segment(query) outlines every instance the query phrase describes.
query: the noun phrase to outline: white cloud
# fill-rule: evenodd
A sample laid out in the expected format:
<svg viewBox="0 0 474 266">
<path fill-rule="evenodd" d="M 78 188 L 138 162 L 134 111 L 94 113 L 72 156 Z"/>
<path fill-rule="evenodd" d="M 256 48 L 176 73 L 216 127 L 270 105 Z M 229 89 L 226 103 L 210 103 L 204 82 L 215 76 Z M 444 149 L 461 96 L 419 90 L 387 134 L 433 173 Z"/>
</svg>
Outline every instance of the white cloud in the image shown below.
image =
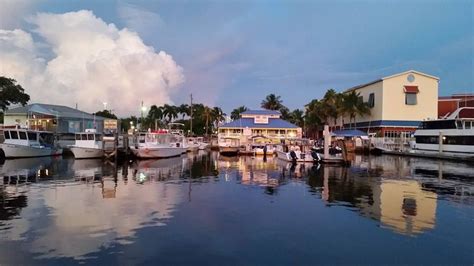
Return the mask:
<svg viewBox="0 0 474 266">
<path fill-rule="evenodd" d="M 117 29 L 114 24 L 107 24 L 90 11 L 83 10 L 62 14 L 40 13 L 29 20 L 36 27 L 34 32 L 45 41 L 52 59 L 44 59 L 38 51 L 39 44 L 35 43 L 31 33 L 20 30 L 0 30 L 0 74 L 15 78 L 27 91 L 35 102 L 63 104 L 73 106 L 78 103 L 80 108 L 90 112 L 100 110 L 104 101 L 119 115 L 138 114 L 140 102 L 144 100 L 146 104 L 161 104 L 170 102 L 170 94 L 177 90 L 184 81 L 183 69 L 165 51 L 155 52 L 153 47 L 147 46 L 137 34 L 127 29 Z"/>
<path fill-rule="evenodd" d="M 23 21 L 24 15 L 29 13 L 35 4 L 35 1 L 27 0 L 0 0 L 0 29 L 13 29 L 17 28 L 21 25 Z"/>
</svg>

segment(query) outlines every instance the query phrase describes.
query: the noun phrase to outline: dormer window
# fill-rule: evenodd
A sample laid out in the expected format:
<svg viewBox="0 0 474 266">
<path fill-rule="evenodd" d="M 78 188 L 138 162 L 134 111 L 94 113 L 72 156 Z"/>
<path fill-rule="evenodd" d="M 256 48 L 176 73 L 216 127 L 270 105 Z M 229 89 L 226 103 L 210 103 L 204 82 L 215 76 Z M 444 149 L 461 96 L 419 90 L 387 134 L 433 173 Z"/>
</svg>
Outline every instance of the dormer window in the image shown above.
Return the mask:
<svg viewBox="0 0 474 266">
<path fill-rule="evenodd" d="M 405 104 L 408 105 L 416 105 L 417 103 L 417 95 L 419 91 L 418 88 L 418 86 L 404 86 L 405 98 Z"/>
</svg>

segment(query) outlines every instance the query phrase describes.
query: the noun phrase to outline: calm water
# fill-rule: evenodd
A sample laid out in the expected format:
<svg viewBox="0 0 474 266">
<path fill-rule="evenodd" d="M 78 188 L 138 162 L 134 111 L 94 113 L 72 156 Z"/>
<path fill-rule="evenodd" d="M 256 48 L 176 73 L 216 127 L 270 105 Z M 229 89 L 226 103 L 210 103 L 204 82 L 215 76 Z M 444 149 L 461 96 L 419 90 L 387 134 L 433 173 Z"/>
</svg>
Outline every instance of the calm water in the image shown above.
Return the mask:
<svg viewBox="0 0 474 266">
<path fill-rule="evenodd" d="M 49 158 L 12 160 L 6 161 L 0 168 L 3 183 L 0 187 L 0 264 L 144 264 L 304 264 L 331 263 L 369 264 L 392 263 L 457 264 L 473 265 L 474 258 L 474 167 L 465 164 L 386 156 L 376 157 L 356 157 L 350 168 L 306 165 L 292 166 L 275 159 L 244 157 L 226 158 L 214 153 L 202 153 L 164 160 L 129 162 L 118 166 L 94 160 L 54 159 Z"/>
</svg>

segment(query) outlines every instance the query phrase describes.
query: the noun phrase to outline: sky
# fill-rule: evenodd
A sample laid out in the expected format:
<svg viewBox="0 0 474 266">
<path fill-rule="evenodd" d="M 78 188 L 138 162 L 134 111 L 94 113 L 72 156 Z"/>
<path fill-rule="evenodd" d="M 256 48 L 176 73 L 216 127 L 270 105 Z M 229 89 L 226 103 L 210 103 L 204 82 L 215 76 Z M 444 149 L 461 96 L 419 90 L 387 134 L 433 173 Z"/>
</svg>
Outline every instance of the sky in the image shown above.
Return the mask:
<svg viewBox="0 0 474 266">
<path fill-rule="evenodd" d="M 281 96 L 283 103 L 291 109 L 301 108 L 312 99 L 320 98 L 329 87 L 341 91 L 350 87 L 411 69 L 439 77 L 439 94 L 474 93 L 474 2 L 458 0 L 442 1 L 347 1 L 282 1 L 258 0 L 254 1 L 232 0 L 227 1 L 173 0 L 162 1 L 140 0 L 135 1 L 117 0 L 0 0 L 0 74 L 16 78 L 32 97 L 32 102 L 58 103 L 72 106 L 77 103 L 79 108 L 92 112 L 103 108 L 106 101 L 107 108 L 122 116 L 139 114 L 141 102 L 145 105 L 170 103 L 178 105 L 189 102 L 189 95 L 193 93 L 194 101 L 220 107 L 227 113 L 241 105 L 256 109 L 267 94 L 274 93 Z"/>
</svg>

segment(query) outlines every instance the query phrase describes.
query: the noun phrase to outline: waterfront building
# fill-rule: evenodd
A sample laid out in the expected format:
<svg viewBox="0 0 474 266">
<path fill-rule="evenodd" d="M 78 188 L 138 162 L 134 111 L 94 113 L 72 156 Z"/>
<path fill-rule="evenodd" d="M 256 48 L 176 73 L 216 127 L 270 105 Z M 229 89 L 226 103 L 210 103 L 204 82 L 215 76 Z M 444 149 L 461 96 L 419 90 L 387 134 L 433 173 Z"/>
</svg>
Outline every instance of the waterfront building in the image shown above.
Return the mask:
<svg viewBox="0 0 474 266">
<path fill-rule="evenodd" d="M 438 99 L 438 117 L 441 118 L 446 117 L 448 116 L 459 108 L 462 107 L 474 107 L 474 94 L 454 94 L 450 96 L 440 96 Z"/>
<path fill-rule="evenodd" d="M 438 99 L 438 88 L 439 78 L 434 76 L 413 70 L 404 72 L 380 78 L 371 82 L 349 88 L 345 91 L 346 93 L 354 91 L 360 94 L 364 101 L 368 103 L 370 108 L 371 114 L 362 116 L 358 115 L 351 122 L 348 116 L 343 118 L 335 125 L 329 125 L 338 128 L 353 128 L 372 133 L 377 133 L 381 136 L 390 137 L 394 137 L 407 136 L 414 132 L 419 125 L 423 120 L 434 119 L 438 117 L 437 103 Z"/>
<path fill-rule="evenodd" d="M 4 127 L 19 127 L 45 131 L 50 131 L 62 134 L 73 134 L 77 132 L 83 132 L 88 128 L 96 128 L 97 132 L 102 132 L 104 128 L 104 118 L 90 114 L 80 110 L 65 106 L 57 105 L 35 103 L 19 107 L 10 109 L 5 112 L 4 117 Z"/>
<path fill-rule="evenodd" d="M 281 142 L 282 139 L 293 138 L 302 138 L 302 129 L 299 127 L 285 120 L 281 119 L 281 114 L 279 111 L 267 110 L 249 110 L 242 113 L 239 119 L 226 123 L 220 126 L 218 135 L 219 139 L 226 138 L 234 138 L 239 139 L 241 145 L 259 141 L 263 143 L 272 143 L 276 144 Z"/>
</svg>

